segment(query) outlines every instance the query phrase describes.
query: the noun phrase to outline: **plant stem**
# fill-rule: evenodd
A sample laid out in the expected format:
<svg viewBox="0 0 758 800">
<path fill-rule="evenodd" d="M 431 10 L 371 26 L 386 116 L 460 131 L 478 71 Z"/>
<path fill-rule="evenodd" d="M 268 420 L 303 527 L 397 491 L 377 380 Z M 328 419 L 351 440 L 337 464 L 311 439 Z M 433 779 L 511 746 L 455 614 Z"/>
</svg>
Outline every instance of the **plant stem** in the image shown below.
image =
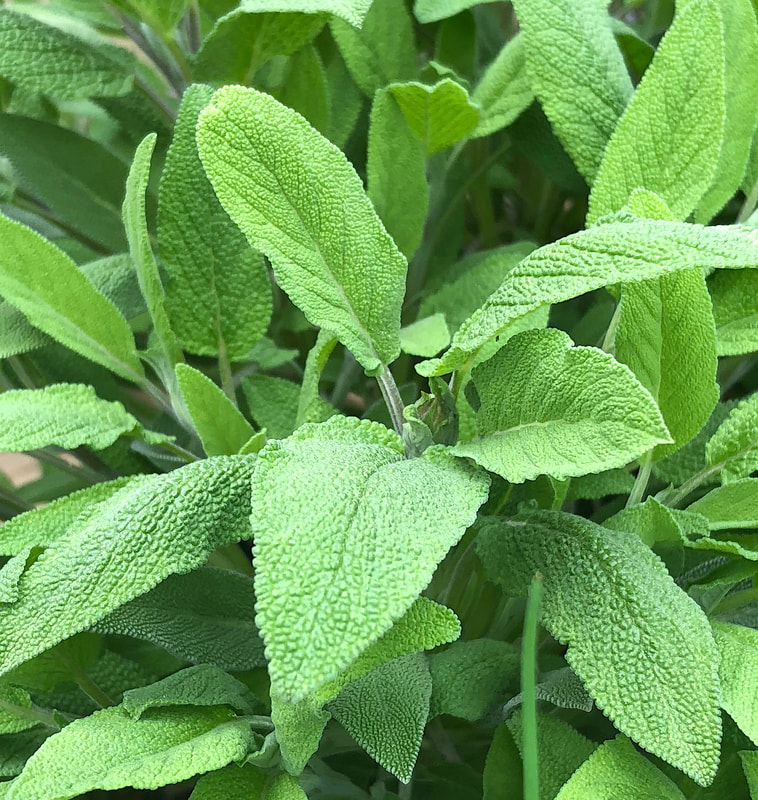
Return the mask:
<svg viewBox="0 0 758 800">
<path fill-rule="evenodd" d="M 403 411 L 404 405 L 393 376 L 388 367 L 385 367 L 382 373 L 376 376 L 383 397 L 389 411 L 393 426 L 397 434 L 402 436 L 403 420 Z"/>
<path fill-rule="evenodd" d="M 756 181 L 749 194 L 746 198 L 741 208 L 736 220 L 737 225 L 746 222 L 758 205 L 758 181 Z"/>
<path fill-rule="evenodd" d="M 68 473 L 85 483 L 92 485 L 105 481 L 104 477 L 83 464 L 79 464 L 75 465 L 70 463 L 57 454 L 47 450 L 40 449 L 29 451 L 29 455 L 41 461 L 49 464 L 64 472 Z"/>
<path fill-rule="evenodd" d="M 524 800 L 539 800 L 539 763 L 537 725 L 536 690 L 537 672 L 537 638 L 542 588 L 542 577 L 540 573 L 536 573 L 532 581 L 529 591 L 525 616 L 522 644 L 521 665 L 522 669 L 521 680 L 523 732 L 522 732 L 524 795 Z"/>
<path fill-rule="evenodd" d="M 168 122 L 170 126 L 173 126 L 176 120 L 176 116 L 173 110 L 158 93 L 155 92 L 145 81 L 138 77 L 135 77 L 134 84 L 156 108 L 160 114 Z"/>
<path fill-rule="evenodd" d="M 221 337 L 219 337 L 219 343 L 218 364 L 222 388 L 225 394 L 236 408 L 238 407 L 236 396 L 231 364 L 227 356 L 225 343 Z"/>
<path fill-rule="evenodd" d="M 13 716 L 33 722 L 40 723 L 54 730 L 59 731 L 60 727 L 55 720 L 52 713 L 41 708 L 35 705 L 31 707 L 19 706 L 13 703 L 2 700 L 0 700 L 0 710 Z"/>
<path fill-rule="evenodd" d="M 652 463 L 653 453 L 651 449 L 646 455 L 643 462 L 641 464 L 636 477 L 635 482 L 626 504 L 626 508 L 639 504 L 646 490 L 652 470 Z"/>
<path fill-rule="evenodd" d="M 75 680 L 80 689 L 96 703 L 101 707 L 104 708 L 116 705 L 115 701 L 106 693 L 90 678 L 87 675 L 81 674 L 76 676 Z"/>
</svg>

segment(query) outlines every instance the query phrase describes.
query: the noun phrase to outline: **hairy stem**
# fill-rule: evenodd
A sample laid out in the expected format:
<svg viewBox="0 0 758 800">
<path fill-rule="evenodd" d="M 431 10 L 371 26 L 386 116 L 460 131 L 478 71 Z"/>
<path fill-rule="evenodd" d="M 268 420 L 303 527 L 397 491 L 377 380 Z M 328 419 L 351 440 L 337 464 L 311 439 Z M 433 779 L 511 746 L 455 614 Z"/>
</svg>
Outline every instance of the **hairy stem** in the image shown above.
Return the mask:
<svg viewBox="0 0 758 800">
<path fill-rule="evenodd" d="M 376 376 L 383 397 L 389 411 L 393 426 L 398 435 L 402 435 L 403 421 L 403 411 L 404 405 L 393 376 L 388 367 L 385 367 L 382 373 Z"/>
<path fill-rule="evenodd" d="M 646 454 L 643 462 L 641 464 L 636 477 L 635 482 L 626 504 L 626 508 L 639 504 L 647 488 L 652 470 L 653 454 L 652 450 Z"/>
<path fill-rule="evenodd" d="M 521 660 L 521 682 L 523 725 L 522 741 L 523 759 L 524 800 L 539 800 L 539 771 L 536 695 L 537 667 L 537 638 L 542 589 L 542 575 L 536 572 L 529 590 L 524 625 Z"/>
</svg>

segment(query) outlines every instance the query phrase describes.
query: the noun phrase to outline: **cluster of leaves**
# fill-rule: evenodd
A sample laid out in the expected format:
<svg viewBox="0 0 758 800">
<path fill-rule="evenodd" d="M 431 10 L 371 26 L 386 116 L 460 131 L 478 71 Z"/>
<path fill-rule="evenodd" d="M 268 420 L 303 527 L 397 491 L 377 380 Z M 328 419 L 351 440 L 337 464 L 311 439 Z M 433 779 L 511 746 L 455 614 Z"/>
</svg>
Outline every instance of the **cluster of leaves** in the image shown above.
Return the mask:
<svg viewBox="0 0 758 800">
<path fill-rule="evenodd" d="M 758 376 L 753 368 L 758 347 L 758 28 L 753 0 L 512 0 L 414 0 L 21 0 L 0 7 L 0 450 L 33 455 L 42 475 L 22 488 L 0 478 L 0 798 L 59 800 L 116 791 L 205 800 L 437 799 L 540 800 L 758 799 Z"/>
</svg>

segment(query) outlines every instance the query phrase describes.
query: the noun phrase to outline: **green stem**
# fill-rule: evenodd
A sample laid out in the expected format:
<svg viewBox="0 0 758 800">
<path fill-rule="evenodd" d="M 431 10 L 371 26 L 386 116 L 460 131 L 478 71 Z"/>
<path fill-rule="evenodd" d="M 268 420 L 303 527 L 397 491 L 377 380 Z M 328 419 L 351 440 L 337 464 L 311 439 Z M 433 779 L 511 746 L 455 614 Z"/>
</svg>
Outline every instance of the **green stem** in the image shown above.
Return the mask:
<svg viewBox="0 0 758 800">
<path fill-rule="evenodd" d="M 48 450 L 40 450 L 29 451 L 29 455 L 75 477 L 85 483 L 92 485 L 103 482 L 106 478 L 83 464 L 74 465 L 70 463 L 57 454 Z"/>
<path fill-rule="evenodd" d="M 116 705 L 116 702 L 106 693 L 90 678 L 87 675 L 81 674 L 75 677 L 75 681 L 81 690 L 97 704 L 101 707 L 104 708 Z"/>
<path fill-rule="evenodd" d="M 536 573 L 530 586 L 525 614 L 521 661 L 522 669 L 521 679 L 523 735 L 522 745 L 524 800 L 539 800 L 539 763 L 537 725 L 536 684 L 537 680 L 537 639 L 542 588 L 542 577 L 540 573 Z"/>
<path fill-rule="evenodd" d="M 404 404 L 397 386 L 391 372 L 388 367 L 385 367 L 382 373 L 376 376 L 383 397 L 389 411 L 393 426 L 397 434 L 402 436 L 403 420 L 404 420 L 403 413 Z"/>
<path fill-rule="evenodd" d="M 652 472 L 653 456 L 653 452 L 651 449 L 646 455 L 643 462 L 641 464 L 636 477 L 635 482 L 626 504 L 626 508 L 636 505 L 640 503 L 645 492 Z"/>
<path fill-rule="evenodd" d="M 227 356 L 225 344 L 220 336 L 219 344 L 218 364 L 222 388 L 225 394 L 236 408 L 238 407 L 232 371 L 231 364 Z"/>
<path fill-rule="evenodd" d="M 758 600 L 758 588 L 754 587 L 729 595 L 719 602 L 711 612 L 711 616 L 716 616 L 723 613 L 749 604 Z"/>
<path fill-rule="evenodd" d="M 10 508 L 18 513 L 22 513 L 32 509 L 33 507 L 14 495 L 13 493 L 0 486 L 0 501 L 7 504 Z"/>
<path fill-rule="evenodd" d="M 168 452 L 181 458 L 188 463 L 195 462 L 201 460 L 199 457 L 182 447 L 172 442 L 162 442 L 158 445 L 160 447 Z"/>
<path fill-rule="evenodd" d="M 176 115 L 174 111 L 157 92 L 154 91 L 145 81 L 138 77 L 135 77 L 134 84 L 137 89 L 144 95 L 149 102 L 153 104 L 159 113 L 172 128 L 176 120 Z"/>
<path fill-rule="evenodd" d="M 54 730 L 59 731 L 60 727 L 51 712 L 34 705 L 30 707 L 20 706 L 0 699 L 0 710 L 13 716 L 22 719 L 41 724 Z"/>
<path fill-rule="evenodd" d="M 758 205 L 758 182 L 757 180 L 746 198 L 741 208 L 736 220 L 737 225 L 746 222 Z"/>
</svg>

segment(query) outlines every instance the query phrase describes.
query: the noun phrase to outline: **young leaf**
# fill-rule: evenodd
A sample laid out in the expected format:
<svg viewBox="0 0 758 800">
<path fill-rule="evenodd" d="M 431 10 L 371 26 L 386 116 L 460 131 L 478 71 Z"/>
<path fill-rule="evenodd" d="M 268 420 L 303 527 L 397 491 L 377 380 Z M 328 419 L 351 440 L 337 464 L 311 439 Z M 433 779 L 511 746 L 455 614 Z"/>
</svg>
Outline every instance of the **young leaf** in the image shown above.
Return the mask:
<svg viewBox="0 0 758 800">
<path fill-rule="evenodd" d="M 198 143 L 201 159 L 222 205 L 256 247 L 269 257 L 280 285 L 313 323 L 334 332 L 369 373 L 380 372 L 382 363 L 390 363 L 399 353 L 399 320 L 407 263 L 383 227 L 364 192 L 360 179 L 340 151 L 314 130 L 300 116 L 263 93 L 238 87 L 227 87 L 214 94 L 211 104 L 199 115 Z"/>
<path fill-rule="evenodd" d="M 628 366 L 657 403 L 674 444 L 656 446 L 654 455 L 657 459 L 681 447 L 693 438 L 708 420 L 719 398 L 719 388 L 716 380 L 717 360 L 715 327 L 711 302 L 702 270 L 688 270 L 622 288 L 614 352 L 617 359 Z"/>
<path fill-rule="evenodd" d="M 489 135 L 511 124 L 534 101 L 534 95 L 526 68 L 526 47 L 523 36 L 517 35 L 502 48 L 494 62 L 488 67 L 473 93 L 472 100 L 480 109 L 479 122 L 471 135 L 476 138 Z"/>
<path fill-rule="evenodd" d="M 749 230 L 728 226 L 707 228 L 690 224 L 651 220 L 612 221 L 566 237 L 533 252 L 508 274 L 502 284 L 487 300 L 455 333 L 450 350 L 440 358 L 423 362 L 416 369 L 425 376 L 446 374 L 465 362 L 485 344 L 504 330 L 514 320 L 545 305 L 564 301 L 601 287 L 621 283 L 630 283 L 656 278 L 673 271 L 687 269 L 733 269 L 758 266 L 758 242 Z"/>
<path fill-rule="evenodd" d="M 44 202 L 59 219 L 72 226 L 74 230 L 110 250 L 116 251 L 123 250 L 126 245 L 120 212 L 127 169 L 123 162 L 98 143 L 66 128 L 21 116 L 2 113 L 0 117 L 0 152 L 11 160 L 21 187 L 34 197 Z"/>
<path fill-rule="evenodd" d="M 157 266 L 152 250 L 145 214 L 145 198 L 150 172 L 151 160 L 156 140 L 156 134 L 149 134 L 137 148 L 126 183 L 126 189 L 122 212 L 125 229 L 131 255 L 136 267 L 140 288 L 143 295 L 159 341 L 164 353 L 172 366 L 182 360 L 181 350 L 166 313 L 164 292 Z"/>
<path fill-rule="evenodd" d="M 164 475 L 139 476 L 110 498 L 75 519 L 63 536 L 52 542 L 21 579 L 19 600 L 0 614 L 0 669 L 3 673 L 78 632 L 88 628 L 120 606 L 155 587 L 170 574 L 188 572 L 200 566 L 216 548 L 249 537 L 249 483 L 256 457 L 220 457 L 197 462 Z"/>
<path fill-rule="evenodd" d="M 298 399 L 296 418 L 293 430 L 306 422 L 314 422 L 323 421 L 321 414 L 323 402 L 319 393 L 319 381 L 324 368 L 333 350 L 337 343 L 337 339 L 329 331 L 321 330 L 318 335 L 316 341 L 307 358 L 301 387 Z"/>
<path fill-rule="evenodd" d="M 343 671 L 398 620 L 430 580 L 434 568 L 473 521 L 477 509 L 486 498 L 489 482 L 485 474 L 451 457 L 441 448 L 429 448 L 420 459 L 404 460 L 401 439 L 379 424 L 336 416 L 322 425 L 306 425 L 284 442 L 272 441 L 260 453 L 253 489 L 257 611 L 256 620 L 266 644 L 272 688 L 286 700 L 298 701 Z M 399 568 L 398 556 L 412 536 L 415 557 Z M 316 523 L 322 532 L 316 542 L 311 535 Z"/>
<path fill-rule="evenodd" d="M 179 387 L 193 423 L 208 456 L 235 455 L 254 434 L 254 429 L 222 390 L 209 378 L 197 370 L 185 364 L 178 364 L 175 369 Z"/>
<path fill-rule="evenodd" d="M 264 666 L 263 645 L 253 620 L 255 600 L 251 578 L 232 571 L 207 567 L 182 575 L 171 575 L 150 591 L 121 606 L 97 622 L 94 627 L 104 633 L 125 635 L 157 644 L 176 656 L 188 661 L 210 664 L 229 671 L 242 671 Z"/>
<path fill-rule="evenodd" d="M 739 403 L 722 423 L 706 444 L 705 451 L 707 464 L 713 467 L 721 466 L 720 475 L 723 483 L 728 483 L 747 477 L 758 468 L 758 392 Z"/>
<path fill-rule="evenodd" d="M 259 374 L 254 374 L 243 379 L 242 386 L 252 416 L 261 429 L 265 429 L 270 439 L 284 439 L 295 430 L 302 389 L 290 381 L 277 377 Z M 329 403 L 315 395 L 308 407 L 308 421 L 323 422 L 337 412 Z"/>
<path fill-rule="evenodd" d="M 172 325 L 185 350 L 200 355 L 219 355 L 233 361 L 245 359 L 253 346 L 265 333 L 271 317 L 272 303 L 270 281 L 263 257 L 251 249 L 245 238 L 220 205 L 204 172 L 197 150 L 195 130 L 199 113 L 210 101 L 212 90 L 207 86 L 193 85 L 184 93 L 172 142 L 161 177 L 158 212 L 158 238 L 161 260 L 168 276 L 166 287 L 166 308 Z"/>
<path fill-rule="evenodd" d="M 758 478 L 745 478 L 727 484 L 712 490 L 705 496 L 688 506 L 688 511 L 699 513 L 708 519 L 711 530 L 720 530 L 732 528 L 758 528 Z"/>
<path fill-rule="evenodd" d="M 125 50 L 103 43 L 94 44 L 38 21 L 25 14 L 4 7 L 0 12 L 0 76 L 32 92 L 37 92 L 61 99 L 76 99 L 94 97 L 112 97 L 126 94 L 131 89 L 136 63 L 132 55 Z"/>
<path fill-rule="evenodd" d="M 412 22 L 403 0 L 383 0 L 372 3 L 361 26 L 351 26 L 338 19 L 331 21 L 331 31 L 349 71 L 358 87 L 371 99 L 379 89 L 393 82 L 414 79 L 417 69 Z"/>
<path fill-rule="evenodd" d="M 329 710 L 363 749 L 382 766 L 406 784 L 411 779 L 429 712 L 429 705 L 432 689 L 432 679 L 423 654 L 417 653 L 391 660 L 364 677 L 347 685 L 335 700 L 329 704 Z"/>
<path fill-rule="evenodd" d="M 653 797 L 657 800 L 684 800 L 685 797 L 676 784 L 635 749 L 628 739 L 619 735 L 613 740 L 605 741 L 570 778 L 557 795 L 555 800 L 584 800 L 588 797 L 598 800 L 615 800 L 622 797 L 626 800 L 646 800 Z"/>
<path fill-rule="evenodd" d="M 565 657 L 599 707 L 617 727 L 644 747 L 707 786 L 718 768 L 721 727 L 718 706 L 717 653 L 704 612 L 672 581 L 663 564 L 636 535 L 612 531 L 581 518 L 557 512 L 539 511 L 523 519 L 490 523 L 480 533 L 476 547 L 491 576 L 513 593 L 525 594 L 534 574 L 539 571 L 544 577 L 542 624 L 561 642 L 570 645 Z"/>
<path fill-rule="evenodd" d="M 474 722 L 482 718 L 498 699 L 502 700 L 506 688 L 517 680 L 520 654 L 518 650 L 510 643 L 481 638 L 472 640 L 456 642 L 443 651 L 429 656 L 428 662 L 433 684 L 429 715 L 431 719 L 444 713 Z"/>
<path fill-rule="evenodd" d="M 520 483 L 545 474 L 558 479 L 620 467 L 658 443 L 671 441 L 664 422 L 653 400 L 628 369 L 599 349 L 573 346 L 568 335 L 556 329 L 518 333 L 492 358 L 475 368 L 472 374 L 481 402 L 476 418 L 478 439 L 455 445 L 454 454 L 468 457 L 512 483 Z"/>
<path fill-rule="evenodd" d="M 390 84 L 388 88 L 398 105 L 412 131 L 421 142 L 425 152 L 429 155 L 443 151 L 470 134 L 479 122 L 479 110 L 472 102 L 465 88 L 455 81 L 446 78 L 433 86 L 428 86 L 415 82 Z"/>
<path fill-rule="evenodd" d="M 531 85 L 556 133 L 579 170 L 591 185 L 594 180 L 609 139 L 632 94 L 632 84 L 611 29 L 610 20 L 605 5 L 593 0 L 514 0 L 514 6 L 525 42 L 527 67 Z"/>
<path fill-rule="evenodd" d="M 596 221 L 600 216 L 619 210 L 626 204 L 633 189 L 640 187 L 656 192 L 670 207 L 676 219 L 685 219 L 697 205 L 710 185 L 718 163 L 724 131 L 724 43 L 720 13 L 711 0 L 693 0 L 677 11 L 674 22 L 660 44 L 653 60 L 616 128 L 606 150 L 590 199 L 588 224 Z"/>
<path fill-rule="evenodd" d="M 721 689 L 721 705 L 754 744 L 758 744 L 758 711 L 755 704 L 755 697 L 758 690 L 758 632 L 746 627 L 719 622 L 712 622 L 713 633 L 720 655 L 719 673 Z"/>
<path fill-rule="evenodd" d="M 54 384 L 41 389 L 8 391 L 0 394 L 0 417 L 2 424 L 0 431 L 0 451 L 19 452 L 40 449 L 52 445 L 67 449 L 74 449 L 82 445 L 86 445 L 96 450 L 104 449 L 115 442 L 120 435 L 134 432 L 140 428 L 139 421 L 126 411 L 121 403 L 102 400 L 95 393 L 93 387 L 81 384 Z"/>
<path fill-rule="evenodd" d="M 426 162 L 424 148 L 406 120 L 390 90 L 380 90 L 374 96 L 369 125 L 367 170 L 369 197 L 385 227 L 406 257 L 411 258 L 421 241 L 428 203 L 428 187 L 426 177 Z"/>
<path fill-rule="evenodd" d="M 262 800 L 266 774 L 260 770 L 250 766 L 239 767 L 233 763 L 223 769 L 206 774 L 199 779 L 189 800 Z"/>
<path fill-rule="evenodd" d="M 241 761 L 255 746 L 249 724 L 224 708 L 186 708 L 155 711 L 148 717 L 135 721 L 121 706 L 99 710 L 88 717 L 76 720 L 48 739 L 29 760 L 20 776 L 14 781 L 6 796 L 10 800 L 66 800 L 97 789 L 110 791 L 124 787 L 152 789 L 186 780 L 200 773 L 218 769 L 234 761 Z"/>
<path fill-rule="evenodd" d="M 151 685 L 125 691 L 121 707 L 135 720 L 141 719 L 147 709 L 166 708 L 173 706 L 217 706 L 226 705 L 241 714 L 253 712 L 257 704 L 256 698 L 245 685 L 219 668 L 206 664 L 202 664 L 181 670 Z"/>
<path fill-rule="evenodd" d="M 0 294 L 20 310 L 33 325 L 78 353 L 111 370 L 123 378 L 139 383 L 145 375 L 136 353 L 133 337 L 128 324 L 112 302 L 99 293 L 71 259 L 55 246 L 27 227 L 0 215 Z"/>
<path fill-rule="evenodd" d="M 432 357 L 445 348 L 450 342 L 450 334 L 443 313 L 437 313 L 422 319 L 402 328 L 400 332 L 400 341 L 403 352 L 413 355 L 425 357 Z"/>
<path fill-rule="evenodd" d="M 733 272 L 718 272 L 709 279 L 708 286 L 712 298 L 717 340 L 717 352 L 719 356 L 739 355 L 758 351 L 758 273 L 746 270 Z"/>
</svg>

